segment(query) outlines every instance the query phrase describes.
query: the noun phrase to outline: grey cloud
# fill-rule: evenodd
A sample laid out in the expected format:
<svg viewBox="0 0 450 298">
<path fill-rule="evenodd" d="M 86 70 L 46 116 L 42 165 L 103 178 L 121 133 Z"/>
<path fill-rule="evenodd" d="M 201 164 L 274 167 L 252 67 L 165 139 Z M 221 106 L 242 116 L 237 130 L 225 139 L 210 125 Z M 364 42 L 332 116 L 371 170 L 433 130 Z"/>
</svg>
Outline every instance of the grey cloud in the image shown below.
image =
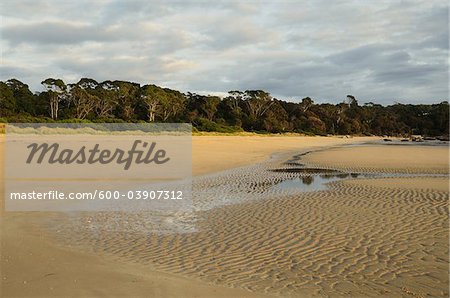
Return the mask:
<svg viewBox="0 0 450 298">
<path fill-rule="evenodd" d="M 29 70 L 23 67 L 12 66 L 6 65 L 0 65 L 0 73 L 6 78 L 16 78 L 20 80 L 22 80 L 25 78 L 29 78 L 31 74 Z"/>
<path fill-rule="evenodd" d="M 361 47 L 354 48 L 335 54 L 329 56 L 328 60 L 339 65 L 347 65 L 356 64 L 365 66 L 373 64 L 374 60 L 380 58 L 380 53 L 384 53 L 386 50 L 390 50 L 392 48 L 387 45 L 375 44 L 370 45 L 366 45 Z"/>
<path fill-rule="evenodd" d="M 345 1 L 279 1 L 275 3 L 254 1 L 153 1 L 135 0 L 63 1 L 45 0 L 21 1 L 5 0 L 1 3 L 3 20 L 1 43 L 4 64 L 0 75 L 2 80 L 14 76 L 29 80 L 30 85 L 39 87 L 39 82 L 47 76 L 57 76 L 70 80 L 86 76 L 101 80 L 112 79 L 133 80 L 142 83 L 154 83 L 184 91 L 201 91 L 221 92 L 233 89 L 265 89 L 277 97 L 298 99 L 311 95 L 316 101 L 341 100 L 349 93 L 363 100 L 390 103 L 394 100 L 404 99 L 410 101 L 443 99 L 448 96 L 448 12 L 446 4 L 419 0 L 398 2 L 380 0 L 375 2 Z"/>
<path fill-rule="evenodd" d="M 226 83 L 227 90 L 234 89 L 268 89 L 275 95 L 282 98 L 286 97 L 298 100 L 303 97 L 310 96 L 319 101 L 330 100 L 335 102 L 344 99 L 346 94 L 354 94 L 363 101 L 370 101 L 374 98 L 380 103 L 392 103 L 394 99 L 402 98 L 406 100 L 418 100 L 418 94 L 422 94 L 422 99 L 434 94 L 433 98 L 442 98 L 446 96 L 446 90 L 443 84 L 448 77 L 445 65 L 416 65 L 411 60 L 411 56 L 405 51 L 393 51 L 389 45 L 371 45 L 350 50 L 312 63 L 308 61 L 301 61 L 301 55 L 282 58 L 268 55 L 265 60 L 258 58 L 254 60 L 238 61 L 236 65 L 231 65 L 223 69 L 219 75 L 229 77 L 239 77 L 237 81 Z M 223 91 L 224 84 L 219 83 L 219 76 L 199 77 L 198 81 L 192 83 L 197 89 L 204 85 L 209 85 L 215 91 Z"/>
<path fill-rule="evenodd" d="M 110 41 L 118 38 L 113 30 L 108 30 L 103 28 L 99 28 L 91 25 L 83 25 L 60 22 L 45 22 L 41 23 L 5 26 L 2 30 L 2 38 L 8 40 L 14 44 L 26 42 L 49 44 L 74 44 L 87 41 Z"/>
<path fill-rule="evenodd" d="M 209 36 L 210 40 L 208 43 L 210 46 L 216 49 L 227 49 L 231 47 L 252 44 L 257 44 L 269 38 L 270 31 L 265 28 L 260 28 L 251 22 L 241 20 L 237 21 L 229 22 L 223 19 L 223 24 L 217 23 L 215 27 L 206 31 L 205 34 Z"/>
<path fill-rule="evenodd" d="M 449 37 L 448 32 L 441 32 L 441 33 L 431 36 L 420 42 L 416 43 L 415 47 L 422 48 L 435 48 L 444 50 L 448 51 L 449 47 Z"/>
<path fill-rule="evenodd" d="M 145 58 L 137 59 L 130 57 L 116 57 L 100 58 L 92 60 L 79 61 L 79 60 L 67 58 L 55 63 L 60 69 L 67 73 L 75 75 L 91 77 L 100 81 L 105 80 L 121 80 L 125 76 L 129 81 L 144 82 L 150 82 L 156 79 L 164 64 L 158 59 Z M 144 68 L 147 70 L 144 74 L 140 69 Z"/>
<path fill-rule="evenodd" d="M 404 65 L 399 68 L 390 68 L 392 69 L 385 68 L 385 70 L 381 70 L 373 74 L 373 77 L 375 81 L 387 84 L 391 82 L 395 82 L 399 86 L 411 84 L 415 85 L 420 84 L 426 84 L 431 83 L 434 78 L 434 74 L 439 73 L 445 78 L 446 68 L 439 65 L 413 65 Z"/>
</svg>

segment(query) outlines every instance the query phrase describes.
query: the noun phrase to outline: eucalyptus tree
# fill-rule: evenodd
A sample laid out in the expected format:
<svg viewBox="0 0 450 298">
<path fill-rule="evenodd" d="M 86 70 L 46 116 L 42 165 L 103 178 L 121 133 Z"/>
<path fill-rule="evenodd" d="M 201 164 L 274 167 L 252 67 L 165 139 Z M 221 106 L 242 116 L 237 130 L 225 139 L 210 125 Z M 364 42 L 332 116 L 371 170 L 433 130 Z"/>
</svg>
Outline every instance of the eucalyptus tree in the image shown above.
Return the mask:
<svg viewBox="0 0 450 298">
<path fill-rule="evenodd" d="M 274 104 L 272 96 L 269 93 L 262 90 L 247 90 L 244 94 L 244 100 L 246 103 L 248 109 L 249 115 L 255 119 L 264 115 L 270 108 Z"/>
<path fill-rule="evenodd" d="M 34 98 L 33 94 L 30 90 L 28 85 L 16 79 L 8 79 L 5 83 L 9 88 L 12 91 L 15 101 L 14 109 L 10 111 L 20 113 L 25 112 L 30 114 L 34 113 L 35 108 L 34 104 Z"/>
<path fill-rule="evenodd" d="M 140 94 L 140 98 L 146 107 L 148 119 L 149 122 L 155 122 L 157 113 L 159 107 L 166 96 L 166 95 L 163 89 L 155 85 L 145 85 L 141 87 Z"/>
<path fill-rule="evenodd" d="M 119 88 L 110 81 L 105 81 L 98 84 L 96 88 L 95 93 L 97 97 L 97 103 L 94 110 L 95 115 L 99 118 L 104 118 L 112 116 L 114 110 L 119 103 Z"/>
<path fill-rule="evenodd" d="M 220 97 L 214 96 L 209 96 L 201 95 L 193 93 L 188 93 L 187 98 L 188 96 L 188 107 L 190 110 L 192 112 L 200 118 L 204 118 L 212 122 L 218 109 L 218 106 L 221 101 Z"/>
<path fill-rule="evenodd" d="M 6 83 L 2 82 L 0 82 L 0 117 L 6 116 L 7 115 L 13 113 L 16 107 L 16 100 L 12 91 Z"/>
<path fill-rule="evenodd" d="M 175 119 L 177 115 L 181 113 L 185 107 L 186 99 L 184 95 L 180 92 L 175 90 L 167 89 L 169 88 L 163 88 L 166 95 L 162 97 L 158 110 L 158 115 L 161 121 L 166 122 L 170 119 Z"/>
<path fill-rule="evenodd" d="M 302 111 L 305 113 L 312 107 L 314 103 L 312 99 L 310 97 L 307 97 L 303 98 L 300 104 L 299 104 Z"/>
<path fill-rule="evenodd" d="M 58 119 L 58 115 L 60 102 L 64 99 L 65 99 L 67 87 L 64 82 L 60 79 L 57 79 L 49 78 L 45 80 L 41 82 L 41 83 L 50 95 L 49 98 L 50 117 L 55 120 Z"/>
<path fill-rule="evenodd" d="M 85 119 L 89 114 L 93 112 L 98 102 L 98 97 L 89 93 L 87 90 L 89 88 L 82 88 L 86 86 L 78 83 L 76 84 L 72 84 L 68 85 L 68 94 L 70 101 L 74 107 L 74 114 L 75 118 L 80 119 Z"/>
<path fill-rule="evenodd" d="M 135 116 L 135 109 L 138 103 L 140 90 L 140 84 L 136 83 L 124 81 L 114 81 L 111 83 L 119 89 L 117 90 L 118 96 L 118 104 L 116 107 L 117 116 L 122 119 L 126 121 L 132 120 Z"/>
</svg>

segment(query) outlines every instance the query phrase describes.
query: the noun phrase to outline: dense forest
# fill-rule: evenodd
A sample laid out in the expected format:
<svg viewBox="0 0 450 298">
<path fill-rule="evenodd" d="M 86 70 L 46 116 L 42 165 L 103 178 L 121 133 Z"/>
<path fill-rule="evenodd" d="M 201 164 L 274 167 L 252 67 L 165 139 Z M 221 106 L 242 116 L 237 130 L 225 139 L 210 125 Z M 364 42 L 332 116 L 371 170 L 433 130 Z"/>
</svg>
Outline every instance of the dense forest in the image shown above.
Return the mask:
<svg viewBox="0 0 450 298">
<path fill-rule="evenodd" d="M 311 98 L 307 97 L 295 102 L 280 101 L 263 90 L 230 91 L 226 97 L 208 96 L 191 93 L 184 94 L 178 91 L 151 85 L 145 85 L 124 81 L 109 81 L 99 82 L 85 77 L 75 84 L 66 84 L 60 79 L 49 78 L 42 82 L 44 92 L 32 93 L 27 84 L 15 79 L 0 82 L 0 122 L 170 122 L 188 122 L 193 124 L 194 129 L 201 131 L 231 132 L 242 131 L 269 133 L 295 132 L 321 135 L 332 134 L 397 135 L 419 134 L 432 136 L 449 135 L 449 105 L 447 101 L 436 104 L 398 104 L 383 106 L 372 102 L 360 104 L 354 96 L 348 95 L 340 104 L 315 104 Z"/>
</svg>

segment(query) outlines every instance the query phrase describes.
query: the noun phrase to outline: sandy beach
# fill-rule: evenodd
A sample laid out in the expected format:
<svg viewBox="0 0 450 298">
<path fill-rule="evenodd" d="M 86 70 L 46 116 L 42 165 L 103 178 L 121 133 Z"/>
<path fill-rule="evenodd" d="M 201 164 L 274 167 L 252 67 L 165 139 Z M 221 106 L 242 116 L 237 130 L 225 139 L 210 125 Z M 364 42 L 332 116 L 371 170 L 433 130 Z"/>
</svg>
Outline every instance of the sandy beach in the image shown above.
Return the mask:
<svg viewBox="0 0 450 298">
<path fill-rule="evenodd" d="M 85 214 L 68 220 L 66 214 L 37 212 L 20 213 L 1 212 L 1 241 L 2 297 L 37 296 L 205 297 L 298 297 L 329 296 L 448 297 L 448 152 L 448 147 L 400 146 L 367 146 L 335 147 L 356 143 L 378 140 L 374 138 L 303 137 L 289 136 L 197 136 L 193 140 L 193 173 L 199 177 L 195 182 L 201 195 L 195 222 L 195 232 L 145 235 L 137 233 L 113 233 L 101 229 L 94 233 L 83 222 Z M 275 169 L 289 170 L 288 159 L 293 155 L 327 147 L 333 148 L 306 154 L 298 161 L 312 167 L 362 173 L 400 174 L 417 175 L 392 177 L 380 176 L 331 182 L 325 191 L 302 192 L 272 188 L 281 179 L 290 179 L 298 174 L 269 172 Z M 240 201 L 210 207 L 208 201 L 225 194 L 224 189 L 236 194 Z M 110 219 L 106 215 L 95 222 L 100 227 L 106 226 Z M 273 153 L 283 153 L 277 159 L 267 160 Z M 252 179 L 256 184 L 251 186 L 245 179 Z M 226 171 L 214 177 L 207 174 Z"/>
<path fill-rule="evenodd" d="M 4 0 L 1 14 L 0 143 L 0 298 L 128 297 L 133 298 L 332 298 L 349 297 L 450 298 L 450 198 L 449 2 L 410 0 L 402 1 L 117 1 Z"/>
</svg>

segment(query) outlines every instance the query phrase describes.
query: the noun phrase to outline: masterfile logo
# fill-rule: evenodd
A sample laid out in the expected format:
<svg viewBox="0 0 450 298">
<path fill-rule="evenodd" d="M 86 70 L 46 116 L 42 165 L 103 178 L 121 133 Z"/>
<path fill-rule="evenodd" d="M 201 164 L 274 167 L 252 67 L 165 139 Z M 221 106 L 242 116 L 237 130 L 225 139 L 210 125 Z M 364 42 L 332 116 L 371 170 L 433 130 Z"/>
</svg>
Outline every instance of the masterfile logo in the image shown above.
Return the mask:
<svg viewBox="0 0 450 298">
<path fill-rule="evenodd" d="M 192 128 L 190 124 L 157 124 L 153 123 L 119 124 L 94 123 L 90 124 L 22 124 L 8 124 L 6 128 L 5 197 L 16 199 L 7 200 L 5 206 L 7 211 L 60 210 L 123 210 L 130 207 L 129 202 L 123 205 L 124 201 L 148 199 L 154 200 L 152 204 L 134 203 L 131 209 L 152 209 L 161 207 L 163 203 L 157 203 L 155 198 L 160 198 L 162 202 L 168 198 L 185 202 L 190 200 L 192 167 L 191 138 Z M 62 193 L 61 197 L 87 197 L 92 198 L 84 203 L 57 203 L 63 201 L 58 195 L 57 200 L 51 196 L 38 195 L 47 193 Z M 33 200 L 16 200 L 20 192 L 20 198 L 33 198 Z M 177 208 L 182 202 L 173 203 L 170 208 Z M 108 204 L 97 201 L 112 201 Z M 37 194 L 29 197 L 30 193 Z M 169 206 L 167 201 L 164 208 Z"/>
<path fill-rule="evenodd" d="M 162 149 L 157 149 L 157 142 L 148 142 L 140 140 L 135 140 L 130 150 L 126 151 L 117 147 L 115 150 L 101 149 L 101 145 L 97 143 L 92 149 L 88 149 L 83 145 L 79 150 L 67 149 L 61 149 L 58 143 L 49 144 L 47 143 L 32 143 L 26 147 L 30 149 L 30 153 L 26 161 L 27 164 L 34 162 L 41 164 L 46 162 L 50 164 L 71 164 L 75 163 L 80 164 L 93 164 L 97 163 L 102 164 L 108 164 L 112 162 L 124 165 L 124 170 L 128 170 L 133 162 L 140 164 L 163 164 L 169 161 L 171 158 L 166 156 L 166 150 Z"/>
</svg>

